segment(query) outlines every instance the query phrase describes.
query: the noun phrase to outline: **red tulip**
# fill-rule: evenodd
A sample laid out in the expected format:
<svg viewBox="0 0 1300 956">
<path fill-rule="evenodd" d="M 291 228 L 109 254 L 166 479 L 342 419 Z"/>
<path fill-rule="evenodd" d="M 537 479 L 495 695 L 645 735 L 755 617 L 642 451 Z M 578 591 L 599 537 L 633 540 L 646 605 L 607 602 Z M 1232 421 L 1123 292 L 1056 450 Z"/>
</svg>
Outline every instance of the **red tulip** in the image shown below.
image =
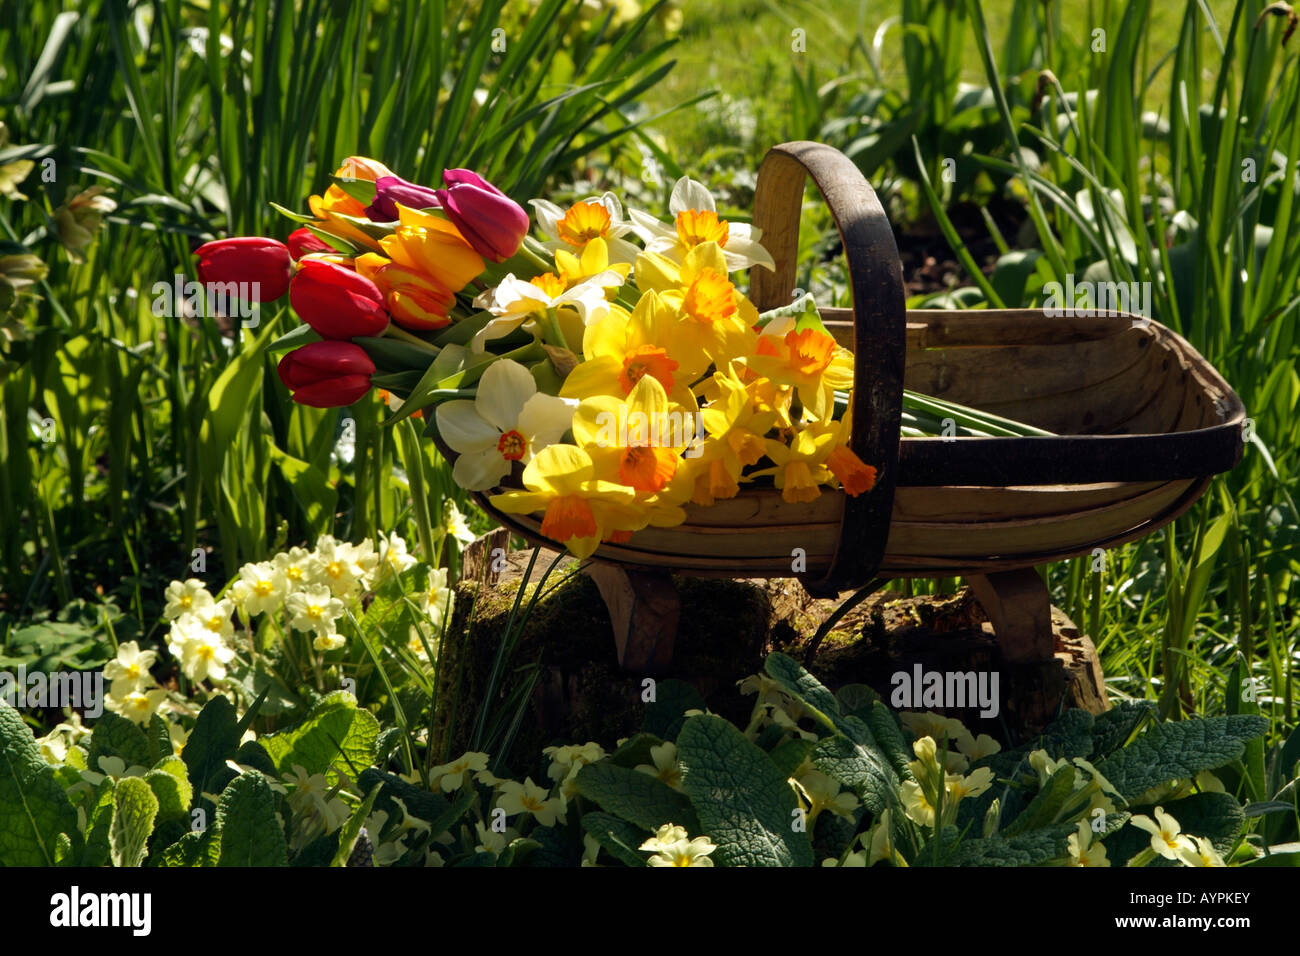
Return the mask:
<svg viewBox="0 0 1300 956">
<path fill-rule="evenodd" d="M 289 287 L 291 263 L 289 250 L 284 244 L 272 239 L 260 237 L 239 237 L 212 241 L 201 245 L 194 253 L 199 256 L 198 271 L 201 283 L 250 283 L 252 287 L 248 300 L 262 302 L 274 301 L 282 296 Z"/>
<path fill-rule="evenodd" d="M 370 377 L 377 369 L 361 347 L 345 342 L 326 340 L 306 345 L 290 352 L 281 359 L 277 368 L 280 379 L 292 393 L 293 401 L 309 406 L 323 408 L 346 406 L 355 402 L 370 390 Z"/>
<path fill-rule="evenodd" d="M 444 171 L 444 179 L 448 188 L 437 190 L 436 194 L 445 214 L 479 255 L 497 262 L 505 261 L 516 253 L 529 229 L 529 216 L 520 206 L 477 174 L 469 170 L 453 169 Z"/>
<path fill-rule="evenodd" d="M 309 254 L 316 253 L 337 253 L 335 249 L 322 240 L 306 227 L 302 227 L 293 231 L 288 237 L 287 244 L 292 259 L 296 261 Z"/>
<path fill-rule="evenodd" d="M 302 260 L 290 286 L 290 303 L 301 318 L 325 339 L 349 339 L 360 336 L 379 336 L 388 326 L 389 316 L 384 307 L 384 296 L 372 281 L 345 267 L 330 261 L 309 258 Z"/>
</svg>

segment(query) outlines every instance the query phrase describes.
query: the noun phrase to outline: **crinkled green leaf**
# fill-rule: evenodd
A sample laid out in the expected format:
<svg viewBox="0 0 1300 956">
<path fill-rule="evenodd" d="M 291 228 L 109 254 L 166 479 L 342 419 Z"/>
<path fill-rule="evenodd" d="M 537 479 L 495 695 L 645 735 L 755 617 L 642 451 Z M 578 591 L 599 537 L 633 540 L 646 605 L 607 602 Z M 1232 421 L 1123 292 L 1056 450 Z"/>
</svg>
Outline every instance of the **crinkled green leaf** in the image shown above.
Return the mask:
<svg viewBox="0 0 1300 956">
<path fill-rule="evenodd" d="M 1126 800 L 1131 801 L 1155 786 L 1177 779 L 1193 779 L 1199 772 L 1218 768 L 1242 756 L 1247 741 L 1264 734 L 1268 726 L 1267 718 L 1255 715 L 1233 715 L 1163 723 L 1152 727 L 1127 746 L 1095 765 Z"/>
<path fill-rule="evenodd" d="M 582 827 L 589 834 L 611 855 L 627 866 L 634 867 L 646 866 L 647 855 L 639 851 L 639 846 L 652 834 L 609 813 L 593 810 L 582 817 Z"/>
<path fill-rule="evenodd" d="M 437 837 L 451 829 L 464 815 L 477 796 L 473 784 L 467 780 L 450 799 L 414 786 L 396 775 L 369 768 L 359 776 L 359 785 L 365 793 L 377 785 L 382 785 L 382 791 L 373 808 L 387 813 L 390 821 L 401 819 L 401 809 L 393 802 L 400 798 L 407 813 L 430 824 L 430 837 Z"/>
<path fill-rule="evenodd" d="M 767 753 L 769 758 L 781 773 L 787 777 L 793 776 L 802 763 L 809 757 L 818 742 L 799 737 L 795 737 L 782 742 Z"/>
<path fill-rule="evenodd" d="M 810 835 L 793 830 L 797 803 L 794 791 L 772 760 L 728 721 L 712 714 L 689 717 L 678 736 L 679 758 L 683 768 L 683 785 L 696 811 L 702 831 L 718 846 L 713 857 L 717 864 L 727 866 L 812 866 L 813 856 Z"/>
<path fill-rule="evenodd" d="M 1132 700 L 1116 702 L 1109 710 L 1095 716 L 1092 730 L 1093 742 L 1093 754 L 1099 759 L 1108 756 L 1114 751 L 1122 747 L 1143 720 L 1155 715 L 1157 708 L 1155 702 Z"/>
<path fill-rule="evenodd" d="M 181 759 L 176 757 L 169 757 L 159 762 L 158 766 L 146 774 L 144 779 L 153 791 L 159 803 L 158 823 L 169 820 L 178 820 L 188 824 L 190 807 L 193 797 L 193 791 L 186 774 L 187 769 Z"/>
<path fill-rule="evenodd" d="M 912 780 L 914 775 L 908 765 L 914 758 L 914 753 L 906 742 L 894 713 L 883 703 L 877 699 L 871 706 L 867 723 L 879 748 L 900 780 Z"/>
<path fill-rule="evenodd" d="M 145 766 L 154 766 L 161 760 L 174 757 L 174 749 L 168 727 L 168 721 L 156 712 L 151 718 L 145 734 L 148 749 L 149 761 Z"/>
<path fill-rule="evenodd" d="M 110 853 L 115 807 L 115 785 L 113 779 L 105 777 L 94 791 L 93 796 L 94 803 L 87 814 L 87 826 L 84 845 L 80 865 L 84 867 L 103 867 L 108 865 L 111 859 Z"/>
<path fill-rule="evenodd" d="M 287 866 L 287 850 L 283 830 L 275 809 L 275 796 L 265 776 L 255 771 L 248 771 L 232 781 L 222 793 L 217 806 L 216 821 L 220 834 L 219 866 Z"/>
<path fill-rule="evenodd" d="M 1077 771 L 1073 765 L 1068 763 L 1056 770 L 1023 811 L 1009 824 L 1003 828 L 1000 835 L 1009 838 L 1031 829 L 1039 828 L 1052 824 L 1067 800 L 1074 791 Z"/>
<path fill-rule="evenodd" d="M 999 835 L 987 838 L 968 839 L 960 843 L 947 861 L 947 865 L 997 867 L 1018 866 L 1037 866 L 1068 855 L 1068 837 L 1077 830 L 1077 824 L 1062 824 L 1034 830 L 1009 838 Z"/>
<path fill-rule="evenodd" d="M 201 831 L 190 831 L 162 851 L 157 865 L 161 867 L 184 867 L 188 868 L 217 866 L 220 850 L 220 834 L 214 827 Z"/>
<path fill-rule="evenodd" d="M 605 811 L 652 832 L 667 823 L 683 826 L 694 836 L 700 834 L 700 822 L 687 796 L 669 787 L 655 776 L 603 761 L 582 767 L 574 780 L 580 795 L 596 802 Z"/>
<path fill-rule="evenodd" d="M 639 765 L 652 765 L 653 761 L 651 749 L 665 742 L 654 734 L 646 733 L 637 733 L 622 744 L 608 759 L 614 764 L 625 767 L 634 768 Z"/>
<path fill-rule="evenodd" d="M 300 765 L 310 774 L 324 774 L 331 787 L 337 783 L 339 769 L 352 778 L 371 765 L 374 759 L 379 732 L 379 722 L 369 711 L 357 708 L 355 697 L 342 691 L 337 691 L 322 699 L 298 727 L 279 733 L 260 737 L 259 742 L 274 762 L 280 776 L 292 772 L 295 765 Z"/>
<path fill-rule="evenodd" d="M 816 712 L 827 726 L 833 726 L 833 718 L 840 716 L 840 708 L 835 696 L 811 674 L 792 658 L 780 652 L 773 652 L 766 658 L 765 671 L 788 692 L 803 702 Z"/>
<path fill-rule="evenodd" d="M 146 768 L 151 767 L 157 758 L 151 757 L 150 748 L 144 731 L 134 722 L 107 709 L 95 722 L 92 730 L 88 760 L 90 769 L 95 772 L 102 772 L 99 762 L 101 757 L 109 756 L 121 758 L 127 767 L 137 766 Z"/>
<path fill-rule="evenodd" d="M 865 723 L 853 716 L 837 721 L 846 731 L 820 740 L 812 754 L 813 761 L 819 770 L 835 778 L 859 796 L 863 803 L 874 816 L 892 804 L 899 785 L 898 778 Z"/>
<path fill-rule="evenodd" d="M 114 811 L 111 833 L 110 857 L 115 867 L 138 867 L 142 862 L 159 808 L 159 803 L 148 783 L 140 777 L 125 777 L 117 781 L 114 797 Z"/>
<path fill-rule="evenodd" d="M 55 845 L 59 834 L 77 832 L 77 815 L 50 767 L 44 762 L 32 732 L 23 721 L 17 710 L 6 703 L 0 701 L 0 866 L 51 866 L 55 864 Z"/>
</svg>

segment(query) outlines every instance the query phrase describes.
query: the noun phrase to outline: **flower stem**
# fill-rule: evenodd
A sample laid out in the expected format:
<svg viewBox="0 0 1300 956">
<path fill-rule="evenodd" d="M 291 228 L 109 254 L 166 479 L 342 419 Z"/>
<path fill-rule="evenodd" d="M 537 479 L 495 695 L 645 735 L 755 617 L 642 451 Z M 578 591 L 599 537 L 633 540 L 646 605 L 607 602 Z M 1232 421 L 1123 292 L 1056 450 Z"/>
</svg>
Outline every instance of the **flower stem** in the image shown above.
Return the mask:
<svg viewBox="0 0 1300 956">
<path fill-rule="evenodd" d="M 399 339 L 409 344 L 419 347 L 433 355 L 438 355 L 442 349 L 399 327 L 396 323 L 390 322 L 383 334 L 388 337 Z"/>
</svg>

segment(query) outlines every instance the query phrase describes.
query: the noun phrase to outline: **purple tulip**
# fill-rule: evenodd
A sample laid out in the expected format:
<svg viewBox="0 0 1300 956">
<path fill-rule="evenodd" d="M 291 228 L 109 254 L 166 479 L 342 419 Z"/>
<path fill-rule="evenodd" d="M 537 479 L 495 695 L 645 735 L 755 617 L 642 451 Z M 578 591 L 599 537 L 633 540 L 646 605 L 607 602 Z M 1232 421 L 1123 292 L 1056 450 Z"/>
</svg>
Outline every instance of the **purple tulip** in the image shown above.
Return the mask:
<svg viewBox="0 0 1300 956">
<path fill-rule="evenodd" d="M 367 217 L 376 222 L 390 222 L 398 219 L 397 203 L 416 210 L 439 206 L 438 192 L 430 188 L 411 183 L 396 176 L 383 176 L 375 180 L 376 191 L 374 201 L 365 210 Z"/>
<path fill-rule="evenodd" d="M 462 169 L 444 170 L 445 189 L 436 190 L 436 194 L 445 214 L 479 255 L 496 262 L 502 262 L 517 252 L 530 226 L 528 215 L 519 205 L 476 173 Z"/>
</svg>

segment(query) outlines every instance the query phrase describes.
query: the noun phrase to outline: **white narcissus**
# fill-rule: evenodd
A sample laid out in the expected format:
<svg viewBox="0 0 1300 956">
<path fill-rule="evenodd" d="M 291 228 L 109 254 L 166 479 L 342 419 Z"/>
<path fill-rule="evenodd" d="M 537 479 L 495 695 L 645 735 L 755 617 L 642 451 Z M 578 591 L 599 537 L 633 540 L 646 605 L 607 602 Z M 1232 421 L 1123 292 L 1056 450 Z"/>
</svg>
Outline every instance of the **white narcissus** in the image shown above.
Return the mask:
<svg viewBox="0 0 1300 956">
<path fill-rule="evenodd" d="M 609 313 L 610 304 L 606 296 L 606 288 L 621 286 L 626 278 L 619 271 L 607 270 L 582 280 L 566 290 L 562 281 L 551 272 L 527 282 L 510 273 L 495 286 L 476 297 L 473 303 L 475 308 L 488 311 L 495 316 L 473 338 L 470 349 L 475 353 L 485 352 L 485 341 L 505 336 L 526 322 L 553 309 L 565 307 L 572 308 L 588 326 Z"/>
<path fill-rule="evenodd" d="M 475 399 L 450 401 L 439 405 L 436 411 L 436 424 L 445 443 L 459 454 L 452 473 L 456 484 L 468 490 L 485 490 L 495 487 L 509 473 L 514 460 L 526 465 L 539 450 L 558 441 L 571 424 L 576 402 L 537 392 L 536 380 L 525 366 L 510 360 L 502 360 L 491 364 L 480 381 Z"/>
<path fill-rule="evenodd" d="M 629 211 L 637 232 L 645 242 L 646 251 L 661 254 L 678 263 L 683 261 L 687 252 L 701 242 L 714 240 L 722 248 L 728 273 L 737 272 L 758 264 L 775 271 L 775 261 L 759 242 L 761 231 L 747 224 L 730 222 L 717 216 L 715 200 L 705 185 L 683 176 L 674 186 L 670 199 L 669 209 L 674 218 L 673 224 L 666 224 L 639 210 Z"/>
<path fill-rule="evenodd" d="M 592 196 L 574 203 L 566 210 L 544 199 L 531 200 L 539 229 L 548 239 L 544 244 L 552 252 L 561 249 L 579 254 L 592 239 L 600 238 L 607 244 L 610 263 L 632 263 L 638 252 L 638 247 L 622 237 L 634 230 L 634 225 L 623 218 L 623 208 L 618 198 L 610 191 L 598 197 Z"/>
</svg>

